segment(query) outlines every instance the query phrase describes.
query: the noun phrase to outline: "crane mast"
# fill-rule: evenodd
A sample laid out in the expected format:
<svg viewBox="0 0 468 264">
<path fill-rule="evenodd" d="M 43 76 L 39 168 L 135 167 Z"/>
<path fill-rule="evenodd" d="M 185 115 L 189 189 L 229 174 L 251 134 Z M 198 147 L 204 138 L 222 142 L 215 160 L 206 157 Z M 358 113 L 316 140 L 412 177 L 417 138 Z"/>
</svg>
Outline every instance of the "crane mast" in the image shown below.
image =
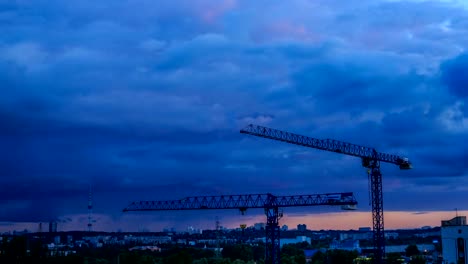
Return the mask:
<svg viewBox="0 0 468 264">
<path fill-rule="evenodd" d="M 383 207 L 382 175 L 380 171 L 380 162 L 390 163 L 396 165 L 401 169 L 411 169 L 412 165 L 407 158 L 390 154 L 377 152 L 374 148 L 367 147 L 331 139 L 319 139 L 257 125 L 250 124 L 239 132 L 242 133 L 275 140 L 307 147 L 333 152 L 357 157 L 361 158 L 363 166 L 369 169 L 370 173 L 372 208 L 373 230 L 374 263 L 382 264 L 385 253 L 385 243 L 384 228 Z"/>
<path fill-rule="evenodd" d="M 264 209 L 265 215 L 267 216 L 265 250 L 265 263 L 270 264 L 281 264 L 280 251 L 280 233 L 279 220 L 283 215 L 279 209 L 285 207 L 318 206 L 342 206 L 342 209 L 348 209 L 353 210 L 357 204 L 355 197 L 350 191 L 346 193 L 333 193 L 306 195 L 276 196 L 268 193 L 264 194 L 231 195 L 211 196 L 198 196 L 188 197 L 178 200 L 154 201 L 137 201 L 133 202 L 123 210 L 124 212 L 137 211 L 156 211 L 179 210 L 196 210 L 219 209 L 235 209 L 240 210 L 242 214 L 248 209 L 252 209 L 259 208 Z"/>
</svg>

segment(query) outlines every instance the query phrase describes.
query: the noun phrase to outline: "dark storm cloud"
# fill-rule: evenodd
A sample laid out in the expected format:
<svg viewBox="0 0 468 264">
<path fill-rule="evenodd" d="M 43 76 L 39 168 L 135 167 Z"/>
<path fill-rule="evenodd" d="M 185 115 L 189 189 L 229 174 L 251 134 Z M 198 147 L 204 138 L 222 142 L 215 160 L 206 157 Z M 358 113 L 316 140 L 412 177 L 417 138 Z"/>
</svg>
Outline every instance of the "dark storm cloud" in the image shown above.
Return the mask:
<svg viewBox="0 0 468 264">
<path fill-rule="evenodd" d="M 442 79 L 447 86 L 451 93 L 455 95 L 464 99 L 468 96 L 468 77 L 466 73 L 468 66 L 468 54 L 465 53 L 458 56 L 443 63 L 441 66 Z"/>
<path fill-rule="evenodd" d="M 190 195 L 252 193 L 298 194 L 344 191 L 355 191 L 360 199 L 367 199 L 367 176 L 358 159 L 238 134 L 240 129 L 251 122 L 321 138 L 334 138 L 376 148 L 380 151 L 406 155 L 414 162 L 415 170 L 403 173 L 389 165 L 384 167 L 390 194 L 389 208 L 397 210 L 430 210 L 419 200 L 408 199 L 416 184 L 428 190 L 421 197 L 431 197 L 431 190 L 443 197 L 455 197 L 464 190 L 451 193 L 457 179 L 465 179 L 467 171 L 464 150 L 467 128 L 463 70 L 467 63 L 467 55 L 461 52 L 467 37 L 468 12 L 450 3 L 399 1 L 386 2 L 364 1 L 292 1 L 277 3 L 227 0 L 221 1 L 159 1 L 139 0 L 130 2 L 101 1 L 97 2 L 67 1 L 0 2 L 0 86 L 2 93 L 0 100 L 0 164 L 2 169 L 0 201 L 3 205 L 0 220 L 29 221 L 53 219 L 62 215 L 85 212 L 89 183 L 94 187 L 96 210 L 115 216 L 129 201 L 143 199 L 175 199 Z M 436 208 L 444 208 L 441 201 Z"/>
<path fill-rule="evenodd" d="M 425 84 L 426 80 L 421 76 L 414 74 L 400 74 L 391 72 L 391 69 L 387 69 L 383 72 L 379 73 L 381 69 L 377 64 L 366 62 L 366 64 L 353 62 L 338 62 L 332 63 L 323 62 L 310 66 L 303 71 L 297 74 L 295 81 L 298 93 L 302 97 L 308 97 L 312 102 L 325 111 L 329 111 L 333 112 L 333 109 L 345 109 L 351 113 L 361 112 L 364 106 L 369 110 L 377 107 L 380 109 L 385 108 L 390 109 L 410 104 L 413 102 L 415 97 L 421 97 L 420 100 L 424 100 L 427 95 L 418 91 L 417 86 Z"/>
</svg>

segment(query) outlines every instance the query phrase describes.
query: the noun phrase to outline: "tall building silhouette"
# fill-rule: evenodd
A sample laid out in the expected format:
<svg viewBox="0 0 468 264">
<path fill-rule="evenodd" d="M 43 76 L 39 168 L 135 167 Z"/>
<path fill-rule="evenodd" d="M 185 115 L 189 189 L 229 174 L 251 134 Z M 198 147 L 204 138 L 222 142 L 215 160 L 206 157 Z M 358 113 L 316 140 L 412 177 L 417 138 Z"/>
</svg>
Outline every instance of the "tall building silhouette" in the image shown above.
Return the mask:
<svg viewBox="0 0 468 264">
<path fill-rule="evenodd" d="M 49 231 L 50 233 L 54 233 L 57 232 L 57 222 L 55 221 L 50 221 L 49 224 Z"/>
</svg>

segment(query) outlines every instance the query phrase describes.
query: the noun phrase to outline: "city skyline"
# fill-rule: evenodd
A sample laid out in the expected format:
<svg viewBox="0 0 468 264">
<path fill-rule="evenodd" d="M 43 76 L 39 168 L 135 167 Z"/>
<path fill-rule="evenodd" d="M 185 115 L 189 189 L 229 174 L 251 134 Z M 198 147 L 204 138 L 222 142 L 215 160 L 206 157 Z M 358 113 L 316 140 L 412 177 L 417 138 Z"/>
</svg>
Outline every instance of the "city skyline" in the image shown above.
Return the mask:
<svg viewBox="0 0 468 264">
<path fill-rule="evenodd" d="M 354 192 L 359 210 L 346 213 L 349 226 L 338 217 L 339 208 L 314 208 L 287 210 L 295 219 L 304 213 L 324 227 L 371 226 L 368 175 L 359 158 L 322 151 L 240 134 L 239 130 L 251 123 L 318 138 L 330 138 L 375 148 L 379 151 L 409 157 L 413 170 L 403 171 L 390 164 L 382 164 L 385 228 L 414 227 L 419 220 L 434 225 L 440 220 L 453 218 L 455 208 L 466 215 L 468 124 L 468 78 L 465 73 L 468 66 L 468 4 L 458 0 L 430 1 L 320 1 L 295 0 L 287 1 L 199 0 L 185 1 L 148 0 L 84 2 L 55 0 L 51 1 L 13 1 L 0 4 L 0 80 L 0 135 L 2 175 L 0 179 L 0 229 L 56 220 L 78 227 L 82 220 L 88 223 L 88 189 L 92 186 L 93 231 L 102 225 L 117 229 L 159 220 L 177 226 L 194 219 L 211 226 L 213 221 L 200 217 L 200 212 L 124 215 L 121 210 L 133 201 L 180 199 L 189 196 L 269 193 L 283 195 Z M 208 216 L 234 214 L 209 211 Z M 263 219 L 262 211 L 256 211 L 255 218 Z"/>
<path fill-rule="evenodd" d="M 202 213 L 196 217 L 180 221 L 178 216 L 171 215 L 170 213 L 156 213 L 134 214 L 120 218 L 111 218 L 107 215 L 101 214 L 96 216 L 98 220 L 92 224 L 96 232 L 162 232 L 166 230 L 178 232 L 187 232 L 189 227 L 200 230 L 215 230 L 217 218 L 220 222 L 220 226 L 229 229 L 240 228 L 240 224 L 245 224 L 249 227 L 254 227 L 254 224 L 261 223 L 265 225 L 265 216 L 253 213 L 248 215 L 213 213 Z M 305 224 L 308 230 L 335 230 L 339 231 L 356 230 L 360 228 L 371 228 L 372 222 L 369 212 L 341 212 L 298 214 L 288 214 L 286 211 L 284 216 L 280 221 L 280 226 L 287 225 L 289 230 L 296 230 L 298 224 Z M 401 212 L 387 211 L 385 215 L 387 220 L 386 230 L 419 229 L 429 227 L 439 227 L 442 220 L 449 220 L 456 216 L 468 216 L 468 211 L 451 211 L 429 212 Z M 56 219 L 58 232 L 79 231 L 87 231 L 87 214 L 63 216 L 63 219 Z M 0 227 L 0 232 L 21 232 L 25 230 L 29 232 L 49 232 L 49 222 L 32 223 L 3 223 Z M 41 231 L 38 230 L 41 223 Z"/>
</svg>

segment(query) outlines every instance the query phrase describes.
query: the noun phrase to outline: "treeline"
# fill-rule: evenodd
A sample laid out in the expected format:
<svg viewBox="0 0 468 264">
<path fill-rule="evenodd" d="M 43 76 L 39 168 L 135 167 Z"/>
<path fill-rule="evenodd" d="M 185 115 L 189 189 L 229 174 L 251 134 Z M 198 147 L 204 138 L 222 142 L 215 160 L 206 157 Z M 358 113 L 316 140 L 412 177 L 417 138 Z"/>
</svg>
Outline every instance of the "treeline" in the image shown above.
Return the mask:
<svg viewBox="0 0 468 264">
<path fill-rule="evenodd" d="M 81 247 L 66 248 L 62 248 L 58 251 L 53 250 L 49 251 L 46 244 L 40 240 L 29 239 L 24 236 L 17 236 L 9 240 L 5 237 L 0 244 L 0 264 L 7 264 L 84 264 L 141 264 L 233 264 L 250 264 L 255 263 L 260 264 L 264 263 L 264 245 L 258 245 L 254 246 L 241 244 L 229 245 L 224 245 L 220 256 L 215 256 L 215 251 L 211 249 L 178 246 L 176 245 L 164 245 L 162 252 L 146 250 L 144 251 L 139 250 L 129 251 L 128 246 L 106 245 L 100 248 Z M 293 252 L 286 250 L 284 254 L 286 258 L 303 259 L 304 261 L 293 262 L 291 263 L 303 264 L 305 261 L 303 250 L 298 250 Z M 301 255 L 299 256 L 291 256 L 292 253 Z M 68 251 L 67 255 L 63 253 Z M 73 251 L 77 253 L 70 253 Z"/>
<path fill-rule="evenodd" d="M 216 256 L 214 250 L 210 249 L 199 248 L 170 245 L 166 245 L 161 252 L 148 250 L 144 251 L 137 250 L 129 251 L 128 247 L 112 245 L 99 248 L 77 247 L 71 249 L 77 252 L 64 257 L 63 251 L 53 251 L 49 252 L 45 244 L 42 244 L 40 240 L 29 240 L 25 237 L 17 236 L 10 240 L 4 239 L 0 245 L 0 263 L 5 264 L 255 264 L 264 264 L 265 248 L 263 244 L 255 245 L 236 244 L 232 245 L 224 245 L 220 256 Z M 333 250 L 323 251 L 317 250 L 310 260 L 311 264 L 366 264 L 371 263 L 370 259 L 360 259 L 356 251 Z M 281 264 L 305 264 L 307 260 L 303 250 L 311 247 L 306 243 L 284 245 L 281 250 Z M 407 247 L 406 255 L 413 257 L 411 264 L 425 263 L 424 259 L 417 257 L 420 253 L 415 245 Z M 399 254 L 389 254 L 387 264 L 402 264 Z"/>
</svg>

